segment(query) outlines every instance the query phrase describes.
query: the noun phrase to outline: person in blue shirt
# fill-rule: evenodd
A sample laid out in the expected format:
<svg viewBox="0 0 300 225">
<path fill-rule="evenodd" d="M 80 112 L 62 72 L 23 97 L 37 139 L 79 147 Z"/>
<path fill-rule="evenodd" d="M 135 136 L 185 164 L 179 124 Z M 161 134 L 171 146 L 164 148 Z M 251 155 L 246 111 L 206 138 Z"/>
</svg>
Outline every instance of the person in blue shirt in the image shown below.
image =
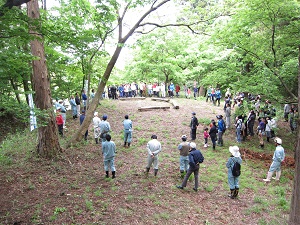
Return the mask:
<svg viewBox="0 0 300 225">
<path fill-rule="evenodd" d="M 281 174 L 281 164 L 284 160 L 285 156 L 284 149 L 281 145 L 282 145 L 282 139 L 281 139 L 277 137 L 274 140 L 276 148 L 274 153 L 273 156 L 273 161 L 269 169 L 266 180 L 265 178 L 263 181 L 268 182 L 270 182 L 273 174 L 276 170 L 276 176 L 275 180 L 278 181 L 279 181 Z"/>
<path fill-rule="evenodd" d="M 70 99 L 70 103 L 72 110 L 73 119 L 76 119 L 77 117 L 77 113 L 78 115 L 77 111 L 77 107 L 75 99 L 73 95 L 72 95 Z"/>
<path fill-rule="evenodd" d="M 85 118 L 85 110 L 82 110 L 82 115 L 81 113 L 79 120 L 80 118 L 80 126 L 82 124 Z M 87 142 L 88 131 L 88 129 L 85 133 L 84 138 Z"/>
<path fill-rule="evenodd" d="M 124 146 L 125 148 L 127 143 L 129 148 L 131 143 L 132 137 L 132 121 L 130 120 L 128 115 L 125 115 L 125 120 L 123 121 L 124 131 Z"/>
<path fill-rule="evenodd" d="M 222 115 L 219 115 L 215 117 L 218 119 L 218 146 L 223 146 L 223 135 L 225 131 L 225 123 L 223 119 L 223 116 Z"/>
<path fill-rule="evenodd" d="M 215 92 L 216 102 L 218 102 L 218 106 L 220 106 L 220 102 L 221 96 L 222 98 L 221 92 L 219 88 L 217 88 Z"/>
<path fill-rule="evenodd" d="M 108 133 L 105 137 L 106 141 L 102 143 L 102 151 L 104 163 L 104 169 L 106 173 L 106 178 L 109 178 L 109 169 L 111 170 L 112 174 L 112 179 L 116 178 L 115 177 L 116 170 L 114 162 L 114 160 L 116 153 L 116 146 L 114 142 L 112 140 L 111 142 L 111 137 Z"/>
<path fill-rule="evenodd" d="M 239 191 L 239 176 L 235 177 L 232 173 L 233 165 L 234 167 L 235 162 L 237 162 L 240 164 L 242 164 L 242 159 L 239 151 L 239 147 L 237 146 L 230 146 L 229 149 L 229 153 L 230 151 L 231 155 L 226 164 L 226 166 L 228 169 L 228 182 L 230 189 L 230 193 L 229 197 L 233 199 L 236 198 L 237 198 Z"/>
<path fill-rule="evenodd" d="M 84 90 L 82 90 L 82 101 L 84 106 L 84 110 L 86 110 L 87 100 L 87 96 Z"/>
<path fill-rule="evenodd" d="M 194 97 L 195 101 L 196 100 L 198 92 L 198 89 L 196 85 L 194 85 L 193 89 Z"/>
<path fill-rule="evenodd" d="M 199 183 L 198 179 L 200 163 L 202 163 L 204 159 L 204 158 L 201 152 L 199 152 L 201 151 L 196 149 L 196 143 L 192 142 L 190 144 L 189 164 L 189 168 L 187 172 L 181 185 L 175 186 L 179 189 L 184 189 L 185 186 L 186 188 L 187 182 L 191 174 L 194 173 L 195 184 L 193 189 L 196 193 L 198 190 L 198 183 Z"/>
</svg>

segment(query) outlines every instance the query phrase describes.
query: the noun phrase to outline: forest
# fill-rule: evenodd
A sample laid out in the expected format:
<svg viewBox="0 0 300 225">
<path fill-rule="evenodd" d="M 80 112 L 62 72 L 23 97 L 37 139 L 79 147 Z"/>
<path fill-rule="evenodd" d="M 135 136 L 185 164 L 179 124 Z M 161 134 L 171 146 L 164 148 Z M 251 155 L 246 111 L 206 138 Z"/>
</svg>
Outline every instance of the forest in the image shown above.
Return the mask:
<svg viewBox="0 0 300 225">
<path fill-rule="evenodd" d="M 123 0 L 59 0 L 55 1 L 37 0 L 0 0 L 0 58 L 0 115 L 2 119 L 1 134 L 3 143 L 13 136 L 17 137 L 30 127 L 30 115 L 37 117 L 37 130 L 25 135 L 34 143 L 20 155 L 28 154 L 24 163 L 31 163 L 33 168 L 39 164 L 45 170 L 61 167 L 65 163 L 75 166 L 76 157 L 69 155 L 70 149 L 76 149 L 77 155 L 85 147 L 82 143 L 83 134 L 88 130 L 95 111 L 116 111 L 118 116 L 126 111 L 119 109 L 125 105 L 100 99 L 107 86 L 136 82 L 175 84 L 192 86 L 195 82 L 200 88 L 200 102 L 209 86 L 219 87 L 224 94 L 228 88 L 234 93 L 242 92 L 260 96 L 275 103 L 279 115 L 285 103 L 298 105 L 299 98 L 300 24 L 300 2 L 296 0 L 190 0 L 186 1 L 176 0 Z M 89 101 L 85 120 L 81 126 L 76 123 L 66 139 L 61 139 L 58 134 L 53 105 L 54 99 L 67 99 L 85 89 L 89 99 L 92 88 L 96 91 L 94 101 Z M 295 160 L 295 171 L 289 171 L 290 176 L 294 176 L 289 182 L 294 187 L 289 190 L 290 208 L 284 210 L 284 214 L 289 214 L 289 219 L 277 220 L 278 224 L 285 222 L 291 224 L 300 224 L 300 195 L 299 190 L 300 174 L 299 137 L 297 132 L 289 143 L 289 153 Z M 94 221 L 66 220 L 56 220 L 63 223 L 97 223 L 97 216 L 87 196 L 83 197 L 88 212 L 94 212 Z M 0 163 L 5 171 L 7 158 L 14 158 L 14 154 L 5 152 L 2 143 L 0 153 Z M 169 223 L 174 222 L 163 212 L 156 218 L 158 222 Z M 10 224 L 18 221 L 5 220 L 10 212 L 0 211 L 1 223 Z M 209 107 L 202 124 L 207 124 L 209 112 L 214 114 L 220 110 Z M 54 210 L 54 216 L 62 215 L 67 208 L 57 206 Z M 32 219 L 36 224 L 52 221 L 47 214 L 47 218 Z M 123 215 L 131 215 L 133 209 L 126 211 L 126 200 Z M 29 181 L 29 191 L 38 188 Z M 216 224 L 229 221 L 223 218 L 212 223 Z M 110 224 L 114 222 L 107 217 L 103 224 Z M 124 220 L 124 223 L 137 224 L 140 222 Z M 8 183 L 13 181 L 12 175 L 5 178 Z M 155 189 L 155 181 L 151 180 L 149 185 Z M 174 147 L 176 140 L 174 136 L 170 145 Z M 102 202 L 99 207 L 110 208 Z M 77 190 L 77 186 L 73 183 L 71 189 Z M 48 204 L 44 203 L 36 204 L 41 207 Z M 243 224 L 251 224 L 247 218 Z M 34 106 L 29 102 L 32 95 Z M 181 118 L 180 114 L 173 113 L 177 118 Z M 186 105 L 181 98 L 178 103 Z M 262 203 L 262 199 L 255 198 L 257 202 Z M 274 149 L 270 146 L 268 150 L 272 153 Z M 136 108 L 142 103 L 130 106 Z M 260 220 L 261 225 L 268 220 Z M 141 223 L 150 222 L 148 218 Z M 52 165 L 53 159 L 58 165 Z M 209 224 L 209 219 L 203 224 Z M 103 185 L 108 187 L 110 182 Z M 190 112 L 185 109 L 184 114 Z M 88 159 L 92 156 L 84 155 Z M 127 198 L 132 198 L 128 193 Z"/>
</svg>

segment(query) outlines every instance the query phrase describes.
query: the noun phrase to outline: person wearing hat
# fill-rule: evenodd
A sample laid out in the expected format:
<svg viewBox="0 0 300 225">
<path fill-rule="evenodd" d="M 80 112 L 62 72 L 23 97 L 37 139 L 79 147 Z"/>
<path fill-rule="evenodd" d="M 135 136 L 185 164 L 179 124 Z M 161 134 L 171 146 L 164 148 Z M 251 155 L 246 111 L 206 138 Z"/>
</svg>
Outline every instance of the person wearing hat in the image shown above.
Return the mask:
<svg viewBox="0 0 300 225">
<path fill-rule="evenodd" d="M 273 161 L 269 169 L 266 179 L 263 179 L 263 181 L 268 182 L 270 182 L 274 171 L 276 171 L 276 175 L 275 180 L 278 181 L 279 181 L 281 174 L 281 164 L 284 160 L 285 156 L 284 149 L 282 146 L 282 139 L 281 139 L 277 137 L 274 140 L 276 148 L 274 153 L 273 156 Z"/>
<path fill-rule="evenodd" d="M 110 124 L 107 120 L 108 117 L 105 113 L 102 117 L 102 119 L 99 125 L 100 129 L 100 138 L 102 139 L 102 143 L 106 141 L 106 138 L 105 137 L 107 133 L 108 135 L 111 130 Z"/>
<path fill-rule="evenodd" d="M 199 124 L 197 117 L 195 115 L 197 114 L 194 112 L 192 112 L 192 118 L 190 124 L 191 129 L 190 136 L 191 134 L 191 139 L 193 142 L 196 138 L 196 134 L 197 128 Z"/>
<path fill-rule="evenodd" d="M 94 136 L 96 144 L 100 143 L 98 142 L 100 135 L 100 126 L 99 128 L 101 120 L 100 119 L 98 116 L 98 112 L 94 112 L 93 124 L 94 128 Z"/>
<path fill-rule="evenodd" d="M 127 143 L 129 148 L 131 143 L 132 137 L 132 121 L 130 120 L 128 115 L 125 115 L 125 120 L 123 121 L 124 131 L 124 146 L 125 148 Z"/>
<path fill-rule="evenodd" d="M 231 155 L 226 164 L 226 166 L 228 169 L 228 182 L 230 189 L 230 193 L 229 197 L 233 199 L 236 198 L 237 198 L 239 191 L 239 176 L 233 176 L 232 170 L 235 163 L 236 162 L 237 162 L 242 165 L 242 161 L 238 146 L 230 146 L 229 149 L 229 153 L 230 151 Z"/>
<path fill-rule="evenodd" d="M 81 126 L 84 120 L 86 115 L 85 114 L 85 110 L 82 110 L 82 112 L 79 119 L 80 119 L 80 124 Z M 84 138 L 87 142 L 88 131 L 87 129 L 84 135 Z"/>
<path fill-rule="evenodd" d="M 60 109 L 62 108 L 58 107 L 56 109 L 56 123 L 58 127 L 59 136 L 60 134 L 63 138 L 63 118 L 60 111 L 62 110 Z"/>
<path fill-rule="evenodd" d="M 190 146 L 189 163 L 189 168 L 187 172 L 181 185 L 175 186 L 179 189 L 184 189 L 185 186 L 186 188 L 187 182 L 191 174 L 194 173 L 194 176 L 195 182 L 193 190 L 196 192 L 198 191 L 198 179 L 200 163 L 204 162 L 204 158 L 201 152 L 199 152 L 201 151 L 196 149 L 196 143 L 192 142 L 191 141 L 189 148 Z"/>
<path fill-rule="evenodd" d="M 178 149 L 180 152 L 180 161 L 179 159 L 180 165 L 180 172 L 182 177 L 184 176 L 184 172 L 187 172 L 189 167 L 189 160 L 188 156 L 190 148 L 189 144 L 191 143 L 187 142 L 187 137 L 186 135 L 182 135 L 181 140 L 183 141 L 178 145 Z"/>
<path fill-rule="evenodd" d="M 157 135 L 153 134 L 151 137 L 151 139 L 147 144 L 147 150 L 148 154 L 146 170 L 146 174 L 147 176 L 150 170 L 151 165 L 153 164 L 154 170 L 154 176 L 157 176 L 158 170 L 158 155 L 162 149 L 161 147 L 161 143 L 157 140 Z"/>
</svg>

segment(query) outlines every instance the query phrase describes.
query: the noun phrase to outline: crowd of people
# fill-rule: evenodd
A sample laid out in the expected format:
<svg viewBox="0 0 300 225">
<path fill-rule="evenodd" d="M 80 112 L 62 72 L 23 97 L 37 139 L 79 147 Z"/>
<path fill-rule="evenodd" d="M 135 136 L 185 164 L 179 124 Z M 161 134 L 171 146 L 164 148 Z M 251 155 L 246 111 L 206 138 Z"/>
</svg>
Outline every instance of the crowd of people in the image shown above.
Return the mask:
<svg viewBox="0 0 300 225">
<path fill-rule="evenodd" d="M 223 135 L 227 129 L 234 128 L 236 136 L 236 142 L 239 143 L 257 135 L 260 147 L 264 148 L 264 139 L 269 142 L 273 139 L 275 143 L 276 147 L 273 158 L 273 162 L 264 181 L 269 182 L 274 172 L 276 172 L 276 180 L 279 180 L 281 173 L 280 166 L 285 157 L 281 139 L 276 137 L 277 124 L 276 115 L 276 109 L 268 99 L 262 105 L 262 100 L 260 96 L 255 96 L 248 94 L 246 98 L 244 93 L 238 93 L 233 97 L 229 89 L 226 90 L 224 101 L 224 108 L 225 120 L 222 115 L 217 115 L 216 119 L 212 119 L 208 127 L 205 126 L 203 132 L 204 148 L 209 147 L 208 139 L 210 138 L 212 145 L 212 149 L 216 151 L 216 146 L 222 147 L 224 144 Z M 199 123 L 195 112 L 192 112 L 192 117 L 190 123 L 190 142 L 187 141 L 188 137 L 184 134 L 181 138 L 182 142 L 178 146 L 180 156 L 179 161 L 179 169 L 181 174 L 184 179 L 181 185 L 177 185 L 177 188 L 184 189 L 191 174 L 194 173 L 195 183 L 193 190 L 198 191 L 198 181 L 199 165 L 203 162 L 204 158 L 200 150 L 197 150 L 195 141 L 197 137 L 197 130 Z M 95 143 L 101 145 L 104 163 L 105 177 L 109 178 L 109 170 L 112 174 L 112 178 L 116 178 L 116 170 L 114 159 L 116 152 L 116 146 L 110 134 L 111 130 L 107 115 L 103 115 L 100 120 L 98 113 L 95 112 L 92 122 L 93 126 Z M 109 97 L 116 99 L 122 97 L 149 96 L 157 96 L 164 97 L 163 93 L 165 88 L 164 84 L 151 84 L 141 83 L 139 86 L 134 83 L 109 87 L 108 88 Z M 228 171 L 228 182 L 230 190 L 229 198 L 237 198 L 239 191 L 239 176 L 235 176 L 232 171 L 232 167 L 237 163 L 241 165 L 242 161 L 238 146 L 230 146 L 229 151 L 231 154 L 226 164 Z M 158 156 L 162 149 L 161 143 L 157 139 L 157 135 L 153 134 L 146 147 L 148 154 L 147 163 L 145 172 L 147 176 L 152 165 L 154 169 L 154 176 L 157 176 L 158 170 Z M 82 124 L 85 118 L 85 114 L 87 98 L 85 91 L 81 92 L 81 99 L 78 93 L 70 97 L 70 103 L 72 111 L 73 119 L 79 118 L 80 124 Z M 298 114 L 297 107 L 292 104 L 284 104 L 284 120 L 289 123 L 292 132 L 296 131 Z M 55 103 L 57 117 L 56 118 L 59 134 L 63 137 L 63 132 L 66 122 L 66 108 L 61 100 L 57 100 Z M 133 127 L 128 115 L 126 114 L 122 123 L 124 128 L 124 147 L 129 148 L 131 145 Z M 221 102 L 222 94 L 219 88 L 208 87 L 207 91 L 206 102 L 210 101 L 213 105 L 220 106 Z M 167 87 L 168 97 L 180 96 L 180 87 L 172 83 Z M 185 84 L 183 89 L 186 98 L 190 98 L 191 90 Z M 195 99 L 197 95 L 198 89 L 195 85 L 193 89 Z M 245 114 L 245 102 L 247 102 L 247 108 L 251 108 L 249 112 Z M 87 140 L 88 134 L 88 130 L 84 135 L 84 139 Z M 230 118 L 234 109 L 234 119 Z M 93 89 L 90 98 L 94 97 Z M 83 108 L 79 114 L 82 104 Z M 239 111 L 240 107 L 244 109 Z M 254 127 L 257 122 L 257 128 Z"/>
</svg>

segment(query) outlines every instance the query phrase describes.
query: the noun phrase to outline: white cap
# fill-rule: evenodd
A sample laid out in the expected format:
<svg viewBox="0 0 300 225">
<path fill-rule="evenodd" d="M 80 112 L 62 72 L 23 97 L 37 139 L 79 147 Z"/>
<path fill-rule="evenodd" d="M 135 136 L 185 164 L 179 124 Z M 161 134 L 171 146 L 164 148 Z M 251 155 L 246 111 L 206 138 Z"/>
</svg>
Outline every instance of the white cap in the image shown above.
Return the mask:
<svg viewBox="0 0 300 225">
<path fill-rule="evenodd" d="M 194 149 L 196 148 L 196 143 L 192 142 L 191 141 L 190 146 L 193 150 Z"/>
<path fill-rule="evenodd" d="M 240 157 L 241 156 L 239 151 L 239 147 L 237 146 L 230 146 L 229 149 L 230 153 L 235 157 Z"/>
<path fill-rule="evenodd" d="M 276 143 L 280 145 L 282 144 L 282 139 L 281 139 L 277 137 L 274 139 L 275 143 Z"/>
<path fill-rule="evenodd" d="M 94 112 L 94 116 L 98 116 L 98 112 Z"/>
</svg>

